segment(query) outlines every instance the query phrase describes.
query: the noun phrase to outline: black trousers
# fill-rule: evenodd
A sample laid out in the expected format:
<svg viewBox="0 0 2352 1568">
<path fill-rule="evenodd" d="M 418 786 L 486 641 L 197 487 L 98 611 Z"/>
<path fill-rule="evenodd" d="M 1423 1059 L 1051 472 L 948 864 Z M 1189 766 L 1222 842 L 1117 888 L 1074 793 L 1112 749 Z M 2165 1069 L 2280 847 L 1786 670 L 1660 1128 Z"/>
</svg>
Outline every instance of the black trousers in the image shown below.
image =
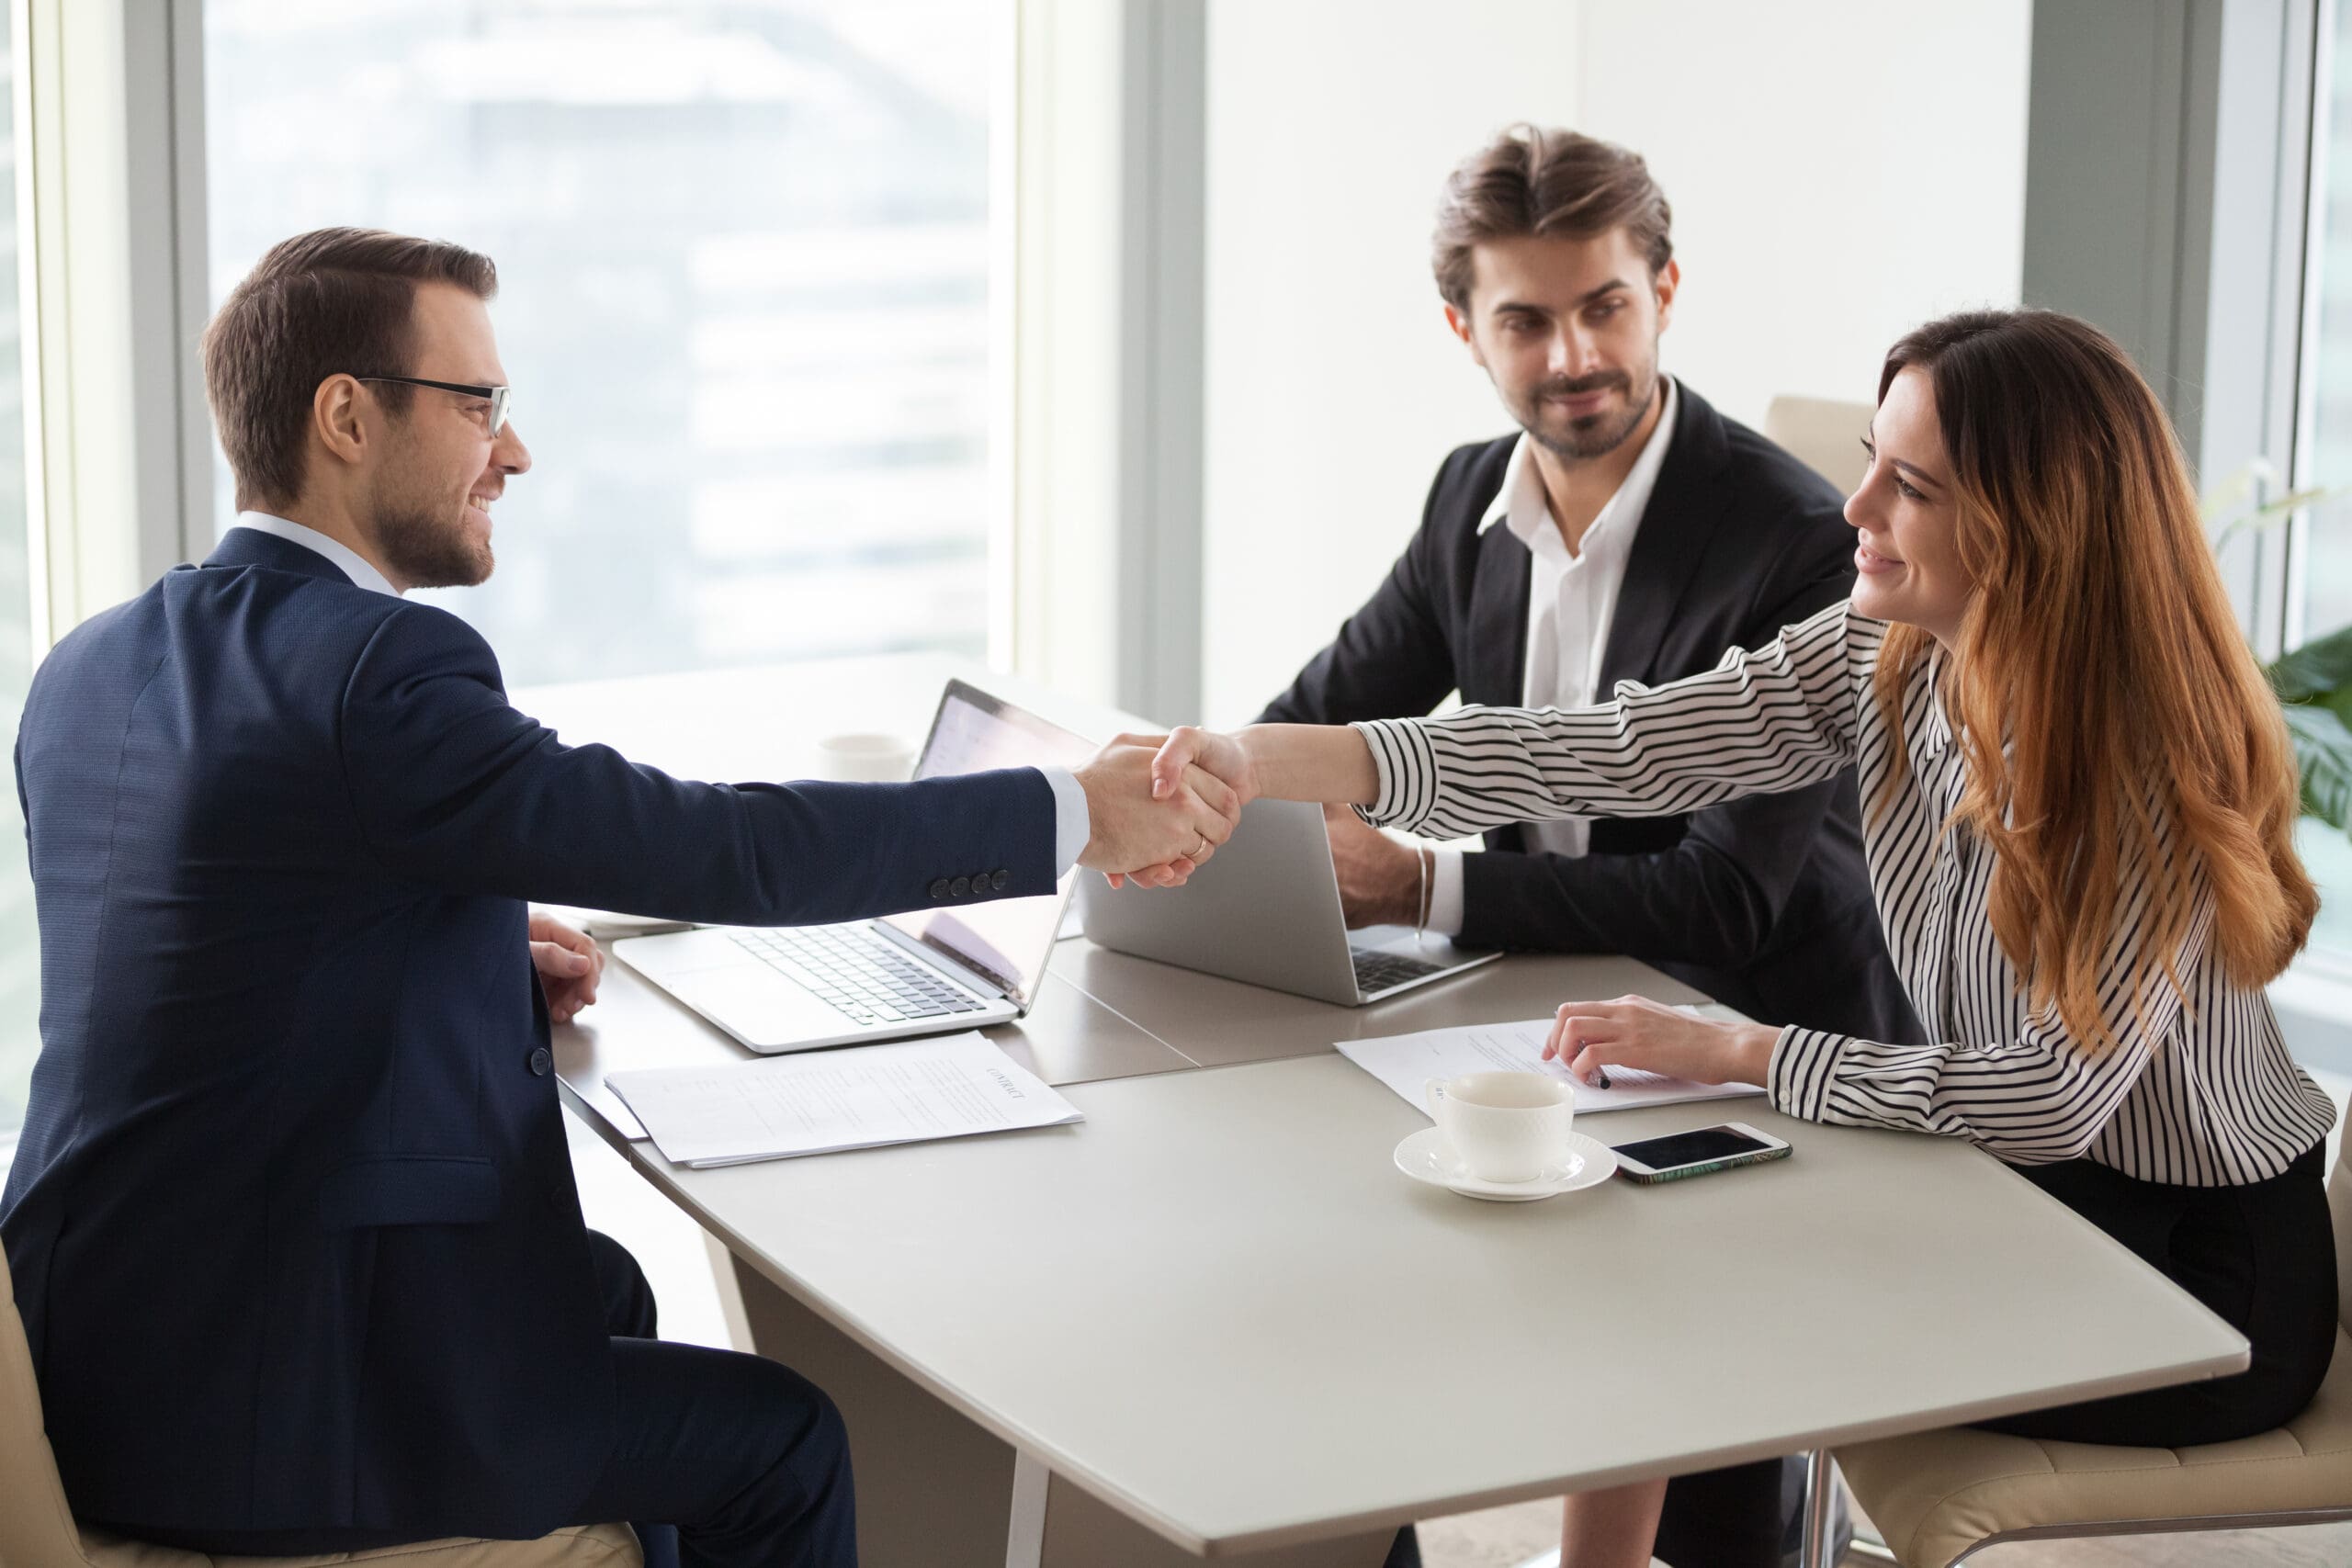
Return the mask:
<svg viewBox="0 0 2352 1568">
<path fill-rule="evenodd" d="M 608 1236 L 589 1233 L 613 1346 L 616 1418 L 614 1448 L 602 1473 L 568 1517 L 578 1525 L 632 1520 L 644 1545 L 647 1568 L 853 1568 L 857 1557 L 847 1435 L 838 1413 L 821 1391 L 784 1366 L 759 1357 L 659 1342 L 653 1294 L 634 1259 Z M 418 1540 L 416 1533 L 354 1530 L 207 1532 L 148 1531 L 128 1523 L 107 1527 L 133 1538 L 212 1553 L 288 1555 L 362 1550 Z"/>
<path fill-rule="evenodd" d="M 2251 1343 L 2251 1366 L 2243 1374 L 2035 1412 L 1981 1424 L 1988 1429 L 2040 1438 L 2107 1444 L 2177 1447 L 2229 1440 L 2275 1428 L 2305 1409 L 2328 1371 L 2338 1325 L 2338 1280 L 2323 1140 L 2269 1181 L 2235 1187 L 2189 1188 L 2140 1181 L 2086 1160 L 2020 1169 L 2019 1174 L 2107 1232 L 2244 1334 Z"/>
<path fill-rule="evenodd" d="M 2242 1374 L 2039 1411 L 1981 1424 L 1991 1430 L 2041 1438 L 2129 1446 L 2178 1447 L 2228 1440 L 2276 1428 L 2306 1407 L 2327 1372 L 2337 1326 L 2337 1272 L 2322 1142 L 2269 1181 L 2233 1187 L 2195 1188 L 2141 1181 L 2086 1159 L 2018 1168 L 2020 1175 L 2113 1236 L 2248 1337 L 2252 1365 Z M 1654 1554 L 1676 1568 L 1778 1568 L 1792 1547 L 1792 1461 L 1763 1461 L 1678 1477 L 1669 1485 Z M 1418 1553 L 1400 1540 L 1391 1565 L 1418 1562 Z"/>
</svg>

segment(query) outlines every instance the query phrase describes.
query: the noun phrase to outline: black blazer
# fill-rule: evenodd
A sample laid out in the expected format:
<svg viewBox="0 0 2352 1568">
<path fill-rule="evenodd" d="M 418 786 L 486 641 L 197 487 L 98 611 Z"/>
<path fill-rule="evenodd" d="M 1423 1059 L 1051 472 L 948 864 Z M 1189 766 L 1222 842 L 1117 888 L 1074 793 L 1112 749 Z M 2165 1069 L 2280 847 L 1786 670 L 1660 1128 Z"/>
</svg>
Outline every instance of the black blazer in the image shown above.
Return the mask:
<svg viewBox="0 0 2352 1568">
<path fill-rule="evenodd" d="M 939 877 L 1006 871 L 1008 897 L 1055 886 L 1053 792 L 1033 769 L 898 784 L 710 784 L 676 780 L 596 745 L 571 746 L 508 705 L 491 648 L 454 615 L 356 587 L 322 556 L 270 535 L 236 528 L 201 569 L 182 568 L 63 638 L 34 678 L 17 747 L 42 959 L 42 1049 L 0 1220 L 60 1472 L 76 1513 L 114 1525 L 197 1531 L 332 1529 L 530 1538 L 564 1522 L 609 1456 L 613 1430 L 611 1348 L 566 1148 L 543 995 L 527 957 L 526 897 L 729 923 L 808 924 L 928 905 Z"/>
<path fill-rule="evenodd" d="M 1620 953 L 1645 961 L 1755 1018 L 1903 1043 L 1922 1037 L 1886 953 L 1865 872 L 1851 769 L 1831 782 L 1669 818 L 1593 820 L 1587 856 L 1535 852 L 1519 826 L 1487 834 L 1487 852 L 1464 857 L 1464 942 L 1525 950 Z M 1834 488 L 1784 450 L 1721 414 L 1683 384 L 1674 434 L 1632 550 L 1596 688 L 1606 694 L 1621 681 L 1653 684 L 1711 670 L 1731 647 L 1752 648 L 1851 592 L 1853 538 Z M 1501 524 L 1479 533 L 1518 437 L 1458 448 L 1440 468 L 1419 529 L 1384 583 L 1260 719 L 1329 724 L 1427 714 L 1455 690 L 1470 705 L 1522 705 L 1532 555 Z"/>
</svg>

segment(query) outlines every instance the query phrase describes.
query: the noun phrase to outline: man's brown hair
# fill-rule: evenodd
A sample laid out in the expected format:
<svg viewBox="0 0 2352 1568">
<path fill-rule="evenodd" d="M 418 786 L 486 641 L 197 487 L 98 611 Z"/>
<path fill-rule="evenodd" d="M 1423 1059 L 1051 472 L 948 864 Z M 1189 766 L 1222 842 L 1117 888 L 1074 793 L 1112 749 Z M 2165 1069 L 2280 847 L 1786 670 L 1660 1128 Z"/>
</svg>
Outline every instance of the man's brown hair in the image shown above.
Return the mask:
<svg viewBox="0 0 2352 1568">
<path fill-rule="evenodd" d="M 1512 127 L 1454 168 L 1442 190 L 1433 243 L 1433 270 L 1441 296 L 1458 310 L 1467 310 L 1473 274 L 1473 249 L 1482 242 L 1531 236 L 1591 238 L 1623 226 L 1656 276 L 1671 260 L 1670 207 L 1638 153 L 1577 132 L 1523 124 Z"/>
<path fill-rule="evenodd" d="M 367 229 L 338 227 L 302 233 L 276 244 L 230 295 L 205 332 L 202 346 L 209 400 L 234 479 L 239 507 L 284 506 L 301 491 L 308 423 L 317 388 L 331 375 L 407 375 L 413 348 L 413 299 L 419 283 L 447 283 L 488 300 L 497 290 L 496 266 L 488 257 L 457 244 Z M 376 393 L 390 413 L 405 414 L 414 389 L 396 384 L 377 384 Z"/>
</svg>

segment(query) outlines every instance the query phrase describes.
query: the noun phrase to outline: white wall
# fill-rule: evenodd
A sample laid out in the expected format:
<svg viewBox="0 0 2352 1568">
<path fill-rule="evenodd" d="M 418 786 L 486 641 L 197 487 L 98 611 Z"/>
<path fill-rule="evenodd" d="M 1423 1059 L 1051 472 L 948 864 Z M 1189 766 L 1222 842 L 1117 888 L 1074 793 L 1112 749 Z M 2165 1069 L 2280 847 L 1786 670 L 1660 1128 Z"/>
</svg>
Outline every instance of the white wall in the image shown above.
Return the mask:
<svg viewBox="0 0 2352 1568">
<path fill-rule="evenodd" d="M 1452 164 L 1512 118 L 1571 119 L 1576 107 L 1578 19 L 1573 0 L 1402 0 L 1340 6 L 1323 0 L 1211 0 L 1208 37 L 1204 716 L 1217 723 L 1251 717 L 1378 582 L 1416 523 L 1436 465 L 1452 446 L 1498 432 L 1492 390 L 1445 327 L 1428 265 L 1435 196 Z"/>
<path fill-rule="evenodd" d="M 1572 0 L 1402 0 L 1343 6 L 1310 0 L 1214 0 L 1209 26 L 1205 717 L 1216 723 L 1246 720 L 1375 586 L 1415 525 L 1435 466 L 1453 446 L 1510 430 L 1485 378 L 1444 329 L 1427 262 L 1433 204 L 1445 171 L 1502 126 L 1522 118 L 1589 130 L 1644 152 L 1673 203 L 1685 288 L 1661 358 L 1729 414 L 1755 423 L 1774 391 L 1868 399 L 1886 344 L 1918 320 L 1966 303 L 2013 303 L 2019 289 L 2029 0 L 1646 0 L 1638 5 Z"/>
<path fill-rule="evenodd" d="M 1728 414 L 1756 424 L 1775 392 L 1869 400 L 1886 346 L 1922 320 L 1970 305 L 2016 303 L 2020 289 L 2030 0 L 1798 0 L 1767 6 L 1724 0 L 1653 0 L 1641 6 L 1585 5 L 1578 128 L 1640 150 L 1672 202 L 1684 286 L 1661 358 Z"/>
</svg>

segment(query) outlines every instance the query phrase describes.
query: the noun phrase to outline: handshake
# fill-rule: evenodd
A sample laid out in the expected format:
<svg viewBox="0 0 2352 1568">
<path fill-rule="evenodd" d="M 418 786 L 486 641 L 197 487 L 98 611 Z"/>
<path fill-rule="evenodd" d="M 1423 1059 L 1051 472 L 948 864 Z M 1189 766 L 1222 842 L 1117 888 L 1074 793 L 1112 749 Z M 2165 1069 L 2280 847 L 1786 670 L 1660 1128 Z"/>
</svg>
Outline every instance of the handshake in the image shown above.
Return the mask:
<svg viewBox="0 0 2352 1568">
<path fill-rule="evenodd" d="M 1165 736 L 1120 735 L 1075 773 L 1086 795 L 1091 835 L 1079 863 L 1106 874 L 1114 887 L 1129 879 L 1147 886 L 1178 886 L 1232 834 L 1244 806 L 1259 793 L 1248 753 L 1241 739 L 1186 727 Z"/>
</svg>

